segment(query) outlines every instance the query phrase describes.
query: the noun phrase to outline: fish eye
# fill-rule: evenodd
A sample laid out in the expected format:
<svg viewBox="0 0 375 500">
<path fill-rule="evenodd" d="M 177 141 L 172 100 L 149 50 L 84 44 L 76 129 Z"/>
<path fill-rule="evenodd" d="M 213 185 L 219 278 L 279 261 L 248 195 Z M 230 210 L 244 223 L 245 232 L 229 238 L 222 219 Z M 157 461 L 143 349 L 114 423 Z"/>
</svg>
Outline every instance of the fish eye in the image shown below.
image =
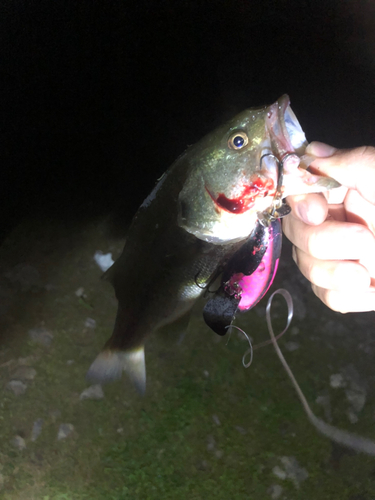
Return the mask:
<svg viewBox="0 0 375 500">
<path fill-rule="evenodd" d="M 243 131 L 235 131 L 230 137 L 228 141 L 228 144 L 229 148 L 236 150 L 242 149 L 244 147 L 248 144 L 248 138 L 247 134 Z"/>
</svg>

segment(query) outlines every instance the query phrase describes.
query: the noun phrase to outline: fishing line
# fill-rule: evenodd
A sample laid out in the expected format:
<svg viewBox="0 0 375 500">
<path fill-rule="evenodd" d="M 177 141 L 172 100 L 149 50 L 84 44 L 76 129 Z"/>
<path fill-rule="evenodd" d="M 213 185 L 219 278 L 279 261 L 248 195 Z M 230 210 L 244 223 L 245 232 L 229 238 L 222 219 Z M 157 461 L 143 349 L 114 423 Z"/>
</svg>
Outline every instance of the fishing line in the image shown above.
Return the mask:
<svg viewBox="0 0 375 500">
<path fill-rule="evenodd" d="M 281 294 L 285 299 L 288 307 L 288 320 L 287 325 L 283 332 L 284 334 L 290 324 L 293 314 L 293 305 L 292 298 L 288 291 L 284 289 L 279 289 L 271 295 L 268 301 L 266 311 L 266 318 L 270 336 L 277 354 L 293 385 L 295 389 L 309 420 L 317 430 L 327 437 L 336 442 L 351 449 L 365 453 L 375 457 L 375 441 L 351 433 L 337 428 L 327 423 L 315 416 L 310 407 L 302 391 L 280 349 L 277 343 L 277 338 L 274 334 L 271 319 L 271 306 L 274 295 Z"/>
<path fill-rule="evenodd" d="M 234 328 L 243 333 L 248 341 L 250 346 L 248 350 L 245 353 L 242 358 L 242 363 L 245 368 L 248 368 L 251 364 L 253 360 L 253 349 L 251 341 L 249 337 L 246 333 L 245 331 L 235 325 L 229 325 L 225 327 L 225 329 Z M 245 363 L 245 359 L 247 355 L 250 351 L 250 359 L 248 363 Z M 226 345 L 228 344 L 230 337 L 229 337 Z M 229 333 L 231 334 L 231 330 Z"/>
</svg>

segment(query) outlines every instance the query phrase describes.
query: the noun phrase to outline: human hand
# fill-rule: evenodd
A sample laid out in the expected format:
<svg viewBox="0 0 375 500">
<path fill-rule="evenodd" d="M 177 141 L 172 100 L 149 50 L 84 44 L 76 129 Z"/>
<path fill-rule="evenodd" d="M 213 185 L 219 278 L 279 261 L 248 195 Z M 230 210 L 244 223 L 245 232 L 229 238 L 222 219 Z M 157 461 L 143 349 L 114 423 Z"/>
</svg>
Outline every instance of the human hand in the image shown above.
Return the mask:
<svg viewBox="0 0 375 500">
<path fill-rule="evenodd" d="M 293 244 L 293 258 L 306 278 L 311 281 L 314 293 L 331 309 L 342 312 L 361 312 L 375 310 L 375 147 L 362 147 L 350 150 L 339 150 L 319 142 L 313 142 L 308 147 L 306 153 L 316 157 L 311 166 L 313 171 L 321 172 L 337 180 L 343 186 L 323 194 L 311 194 L 288 197 L 287 201 L 292 208 L 292 213 L 282 221 L 284 233 Z"/>
</svg>

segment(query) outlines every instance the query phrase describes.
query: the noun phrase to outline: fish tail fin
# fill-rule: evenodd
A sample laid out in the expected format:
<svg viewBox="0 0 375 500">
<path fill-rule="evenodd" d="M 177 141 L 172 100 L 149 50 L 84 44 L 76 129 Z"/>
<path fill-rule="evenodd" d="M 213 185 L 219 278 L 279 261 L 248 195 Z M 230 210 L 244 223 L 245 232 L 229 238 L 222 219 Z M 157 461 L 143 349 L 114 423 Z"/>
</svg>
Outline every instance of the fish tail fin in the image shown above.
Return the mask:
<svg viewBox="0 0 375 500">
<path fill-rule="evenodd" d="M 144 346 L 127 351 L 123 351 L 106 349 L 99 354 L 90 367 L 85 378 L 90 382 L 103 383 L 113 381 L 120 379 L 123 371 L 127 373 L 138 392 L 143 395 L 146 387 L 146 374 L 144 350 Z"/>
</svg>

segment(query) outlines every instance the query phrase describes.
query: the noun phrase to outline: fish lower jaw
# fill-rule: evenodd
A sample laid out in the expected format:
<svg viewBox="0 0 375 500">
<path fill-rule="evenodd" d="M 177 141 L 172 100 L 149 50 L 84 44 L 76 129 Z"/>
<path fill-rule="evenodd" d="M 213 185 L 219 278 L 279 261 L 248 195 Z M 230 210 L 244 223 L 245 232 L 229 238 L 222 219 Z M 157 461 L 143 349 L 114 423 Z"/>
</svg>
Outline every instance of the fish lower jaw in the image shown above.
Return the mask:
<svg viewBox="0 0 375 500">
<path fill-rule="evenodd" d="M 257 220 L 257 213 L 267 210 L 272 204 L 273 197 L 268 196 L 257 201 L 254 207 L 250 210 L 243 213 L 230 213 L 222 209 L 219 216 L 216 220 L 210 221 L 203 226 L 186 226 L 182 225 L 183 229 L 197 237 L 199 239 L 212 244 L 221 245 L 231 244 L 246 239 L 252 231 Z"/>
</svg>

